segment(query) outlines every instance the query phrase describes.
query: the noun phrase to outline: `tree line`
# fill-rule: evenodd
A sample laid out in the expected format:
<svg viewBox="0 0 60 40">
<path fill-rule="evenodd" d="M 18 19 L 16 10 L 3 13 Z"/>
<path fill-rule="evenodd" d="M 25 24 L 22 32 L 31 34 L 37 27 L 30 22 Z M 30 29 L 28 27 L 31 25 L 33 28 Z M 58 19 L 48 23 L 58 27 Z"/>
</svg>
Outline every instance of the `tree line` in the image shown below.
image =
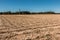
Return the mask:
<svg viewBox="0 0 60 40">
<path fill-rule="evenodd" d="M 7 12 L 0 12 L 0 14 L 55 14 L 55 12 L 36 12 L 38 13 L 34 12 L 24 11 L 17 12 L 13 12 L 9 11 Z"/>
</svg>

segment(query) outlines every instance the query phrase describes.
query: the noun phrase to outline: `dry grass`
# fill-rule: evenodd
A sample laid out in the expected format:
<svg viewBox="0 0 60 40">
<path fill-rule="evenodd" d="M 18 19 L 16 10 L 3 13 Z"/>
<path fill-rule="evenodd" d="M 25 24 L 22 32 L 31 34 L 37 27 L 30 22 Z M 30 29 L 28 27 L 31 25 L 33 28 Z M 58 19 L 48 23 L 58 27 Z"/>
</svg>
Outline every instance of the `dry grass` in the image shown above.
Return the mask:
<svg viewBox="0 0 60 40">
<path fill-rule="evenodd" d="M 45 14 L 47 15 L 42 14 L 40 15 L 0 15 L 0 40 L 60 40 L 60 15 L 54 14 Z"/>
</svg>

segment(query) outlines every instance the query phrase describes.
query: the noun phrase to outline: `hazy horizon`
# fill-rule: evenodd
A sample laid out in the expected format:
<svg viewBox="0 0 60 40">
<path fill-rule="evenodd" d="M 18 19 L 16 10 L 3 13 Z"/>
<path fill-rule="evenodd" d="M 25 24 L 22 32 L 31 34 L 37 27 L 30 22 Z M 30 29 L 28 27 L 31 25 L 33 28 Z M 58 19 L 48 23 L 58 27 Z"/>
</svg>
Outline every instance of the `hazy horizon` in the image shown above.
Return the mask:
<svg viewBox="0 0 60 40">
<path fill-rule="evenodd" d="M 19 11 L 20 8 L 21 11 L 25 11 L 36 12 L 40 12 L 51 11 L 55 12 L 60 13 L 60 0 L 0 0 L 0 12 L 9 11 L 16 12 L 14 11 Z"/>
</svg>

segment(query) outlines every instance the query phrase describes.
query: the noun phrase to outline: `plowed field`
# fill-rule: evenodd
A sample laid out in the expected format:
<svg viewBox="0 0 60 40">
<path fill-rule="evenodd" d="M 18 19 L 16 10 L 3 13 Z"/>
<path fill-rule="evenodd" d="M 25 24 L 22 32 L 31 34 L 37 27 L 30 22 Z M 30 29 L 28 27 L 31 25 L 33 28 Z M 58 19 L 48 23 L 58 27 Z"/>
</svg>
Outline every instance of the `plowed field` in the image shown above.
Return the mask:
<svg viewBox="0 0 60 40">
<path fill-rule="evenodd" d="M 0 40 L 60 40 L 60 15 L 56 14 L 43 14 L 39 15 L 0 15 Z"/>
</svg>

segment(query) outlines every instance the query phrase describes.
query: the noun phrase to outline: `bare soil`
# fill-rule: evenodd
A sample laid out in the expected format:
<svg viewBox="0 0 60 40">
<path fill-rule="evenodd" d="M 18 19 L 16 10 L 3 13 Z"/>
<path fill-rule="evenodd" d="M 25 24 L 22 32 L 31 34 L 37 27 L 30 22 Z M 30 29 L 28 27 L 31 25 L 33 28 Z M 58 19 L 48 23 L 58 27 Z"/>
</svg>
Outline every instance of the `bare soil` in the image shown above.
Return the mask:
<svg viewBox="0 0 60 40">
<path fill-rule="evenodd" d="M 45 14 L 41 14 L 39 15 L 0 15 L 0 40 L 60 40 L 60 15 L 54 14 L 47 14 L 43 15 Z"/>
</svg>

